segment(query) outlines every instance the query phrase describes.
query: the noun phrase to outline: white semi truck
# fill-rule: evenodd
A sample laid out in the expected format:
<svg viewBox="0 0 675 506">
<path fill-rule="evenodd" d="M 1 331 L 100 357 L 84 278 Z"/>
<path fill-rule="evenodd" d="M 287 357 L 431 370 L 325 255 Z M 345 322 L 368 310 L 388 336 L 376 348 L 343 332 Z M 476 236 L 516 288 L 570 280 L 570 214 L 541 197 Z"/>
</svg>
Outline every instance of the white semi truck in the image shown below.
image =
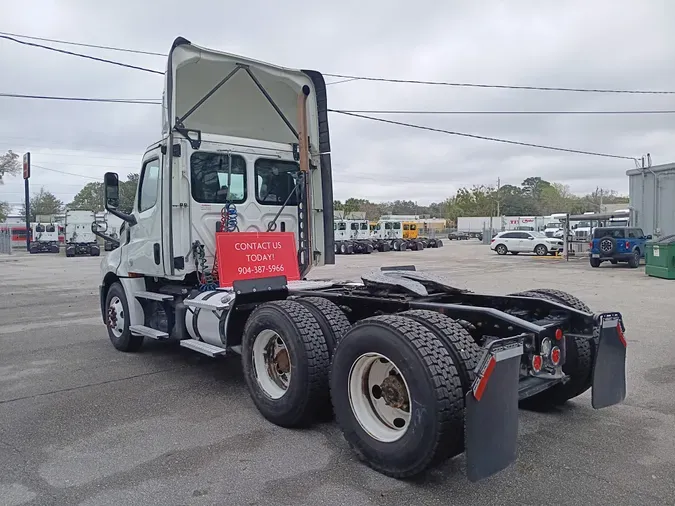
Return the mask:
<svg viewBox="0 0 675 506">
<path fill-rule="evenodd" d="M 177 342 L 183 347 L 213 357 L 240 353 L 246 384 L 256 407 L 267 420 L 284 428 L 311 424 L 319 414 L 332 409 L 345 437 L 366 463 L 383 474 L 403 479 L 466 451 L 468 479 L 479 480 L 500 471 L 516 459 L 519 400 L 540 407 L 559 405 L 591 388 L 594 409 L 619 403 L 625 398 L 625 344 L 623 320 L 619 312 L 594 313 L 583 302 L 563 292 L 543 288 L 504 296 L 479 294 L 451 286 L 441 275 L 420 273 L 410 266 L 381 269 L 351 281 L 307 280 L 312 268 L 334 263 L 331 155 L 326 87 L 320 72 L 284 68 L 200 47 L 178 37 L 170 49 L 165 77 L 162 137 L 150 146 L 142 158 L 137 196 L 131 215 L 120 211 L 118 174 L 105 174 L 105 200 L 108 211 L 126 221 L 119 247 L 102 259 L 100 287 L 101 316 L 112 345 L 122 352 L 138 352 L 146 338 Z M 543 429 L 555 436 L 555 423 Z"/>
<path fill-rule="evenodd" d="M 47 223 L 38 222 L 36 223 L 31 223 L 31 239 L 29 249 L 29 253 L 33 254 L 38 253 L 60 253 L 59 241 L 58 224 L 49 222 Z"/>
<path fill-rule="evenodd" d="M 334 223 L 334 250 L 336 254 L 350 254 L 354 253 L 369 254 L 375 251 L 373 243 L 370 237 L 369 225 L 369 221 L 364 219 L 362 220 L 338 219 Z"/>
<path fill-rule="evenodd" d="M 93 225 L 96 221 L 96 215 L 93 211 L 81 210 L 73 210 L 67 209 L 65 215 L 65 229 L 66 257 L 72 257 L 85 255 L 94 256 L 100 256 L 100 249 L 95 234 L 92 229 Z"/>
</svg>

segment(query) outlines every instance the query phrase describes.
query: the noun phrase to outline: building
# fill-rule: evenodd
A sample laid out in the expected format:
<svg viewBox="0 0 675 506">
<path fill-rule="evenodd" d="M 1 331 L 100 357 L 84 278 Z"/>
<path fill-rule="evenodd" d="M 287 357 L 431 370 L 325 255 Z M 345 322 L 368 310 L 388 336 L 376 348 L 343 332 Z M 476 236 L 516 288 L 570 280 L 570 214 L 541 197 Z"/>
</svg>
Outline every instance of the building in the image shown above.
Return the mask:
<svg viewBox="0 0 675 506">
<path fill-rule="evenodd" d="M 629 207 L 631 211 L 633 223 L 649 235 L 660 236 L 675 234 L 675 183 L 675 163 L 629 170 L 625 173 L 629 176 L 629 192 L 630 202 Z"/>
</svg>

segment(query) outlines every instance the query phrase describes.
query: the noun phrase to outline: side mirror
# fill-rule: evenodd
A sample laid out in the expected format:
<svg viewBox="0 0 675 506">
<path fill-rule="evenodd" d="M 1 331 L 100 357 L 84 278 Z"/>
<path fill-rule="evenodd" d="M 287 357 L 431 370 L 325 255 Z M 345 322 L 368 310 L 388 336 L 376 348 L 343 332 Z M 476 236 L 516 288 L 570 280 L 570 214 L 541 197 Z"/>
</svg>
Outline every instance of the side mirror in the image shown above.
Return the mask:
<svg viewBox="0 0 675 506">
<path fill-rule="evenodd" d="M 646 236 L 645 237 L 646 240 L 650 240 L 654 237 L 652 235 L 648 235 Z"/>
<path fill-rule="evenodd" d="M 105 209 L 112 214 L 120 218 L 131 225 L 135 225 L 137 221 L 134 215 L 128 214 L 118 210 L 119 206 L 119 183 L 118 174 L 111 172 L 107 172 L 104 176 L 104 191 Z"/>
<path fill-rule="evenodd" d="M 92 222 L 91 228 L 92 232 L 96 232 L 103 233 L 107 232 L 108 227 L 108 223 L 106 222 Z"/>
<path fill-rule="evenodd" d="M 104 175 L 104 182 L 105 208 L 109 211 L 118 209 L 119 205 L 119 183 L 118 174 L 111 172 L 109 172 Z"/>
</svg>

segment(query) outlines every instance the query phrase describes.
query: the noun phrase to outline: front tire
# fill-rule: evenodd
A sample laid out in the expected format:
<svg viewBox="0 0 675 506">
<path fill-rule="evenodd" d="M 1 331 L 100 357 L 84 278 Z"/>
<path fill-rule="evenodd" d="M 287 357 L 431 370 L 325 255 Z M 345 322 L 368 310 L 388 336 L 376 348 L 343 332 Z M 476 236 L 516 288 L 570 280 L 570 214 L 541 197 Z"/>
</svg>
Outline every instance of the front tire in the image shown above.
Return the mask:
<svg viewBox="0 0 675 506">
<path fill-rule="evenodd" d="M 129 314 L 128 303 L 125 292 L 122 286 L 119 282 L 115 282 L 111 286 L 108 291 L 106 298 L 106 320 L 109 338 L 116 349 L 123 352 L 135 352 L 139 350 L 143 343 L 144 337 L 131 334 L 129 327 Z"/>
<path fill-rule="evenodd" d="M 398 315 L 375 316 L 358 322 L 344 337 L 336 349 L 331 368 L 331 394 L 337 421 L 348 443 L 370 467 L 390 477 L 401 478 L 413 476 L 447 459 L 461 443 L 463 436 L 463 414 L 464 402 L 461 382 L 451 356 L 437 337 L 420 323 Z"/>
<path fill-rule="evenodd" d="M 540 244 L 535 247 L 534 251 L 537 256 L 545 256 L 548 254 L 548 250 L 546 246 L 542 244 Z"/>
<path fill-rule="evenodd" d="M 245 325 L 242 340 L 242 361 L 244 374 L 250 394 L 256 407 L 267 420 L 282 427 L 295 427 L 308 425 L 314 418 L 317 406 L 326 405 L 328 394 L 328 379 L 329 357 L 328 348 L 319 323 L 308 309 L 297 301 L 285 300 L 262 304 L 251 313 Z"/>
</svg>

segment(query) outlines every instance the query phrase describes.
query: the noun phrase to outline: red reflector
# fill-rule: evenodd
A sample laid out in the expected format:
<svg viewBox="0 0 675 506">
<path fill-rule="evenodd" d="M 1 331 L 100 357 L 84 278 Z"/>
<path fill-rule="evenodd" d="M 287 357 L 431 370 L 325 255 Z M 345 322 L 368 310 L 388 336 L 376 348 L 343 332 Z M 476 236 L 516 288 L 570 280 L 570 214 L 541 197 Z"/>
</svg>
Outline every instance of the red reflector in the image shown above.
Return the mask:
<svg viewBox="0 0 675 506">
<path fill-rule="evenodd" d="M 620 322 L 617 322 L 617 333 L 621 342 L 625 348 L 626 346 L 627 348 L 627 342 L 624 335 Z"/>
<path fill-rule="evenodd" d="M 489 378 L 493 371 L 496 364 L 496 360 L 494 356 L 492 356 L 474 392 L 474 396 L 476 400 L 480 401 L 488 382 Z"/>
<path fill-rule="evenodd" d="M 536 372 L 540 372 L 542 368 L 543 364 L 543 360 L 541 356 L 539 355 L 535 355 L 532 360 L 532 366 L 534 371 Z"/>
<path fill-rule="evenodd" d="M 559 341 L 560 340 L 563 338 L 563 332 L 562 330 L 558 328 L 555 332 L 555 339 Z"/>
<path fill-rule="evenodd" d="M 630 249 L 630 242 L 626 242 L 625 247 L 627 248 L 625 249 Z"/>
<path fill-rule="evenodd" d="M 551 352 L 551 361 L 554 365 L 558 365 L 560 361 L 560 356 L 561 352 L 559 347 L 554 347 Z"/>
</svg>

